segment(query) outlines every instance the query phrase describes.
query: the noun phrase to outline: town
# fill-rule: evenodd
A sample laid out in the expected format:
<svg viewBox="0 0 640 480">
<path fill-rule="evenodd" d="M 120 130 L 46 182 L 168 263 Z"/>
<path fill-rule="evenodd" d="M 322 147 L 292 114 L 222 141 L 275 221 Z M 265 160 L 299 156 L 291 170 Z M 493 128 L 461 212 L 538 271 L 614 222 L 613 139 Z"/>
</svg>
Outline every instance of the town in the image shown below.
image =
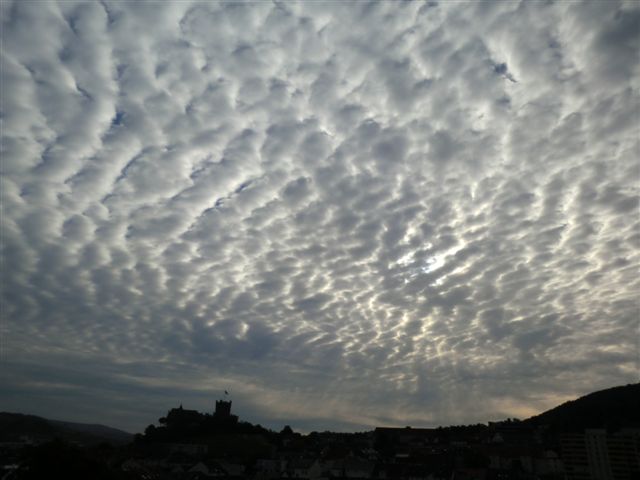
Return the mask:
<svg viewBox="0 0 640 480">
<path fill-rule="evenodd" d="M 56 468 L 69 468 L 64 478 L 81 478 L 81 468 L 94 468 L 92 478 L 153 479 L 161 480 L 240 479 L 270 480 L 281 479 L 354 479 L 497 480 L 634 480 L 640 478 L 640 430 L 637 417 L 630 409 L 638 396 L 640 383 L 598 392 L 526 420 L 509 419 L 485 424 L 431 428 L 380 428 L 358 433 L 312 432 L 306 435 L 295 432 L 287 425 L 279 433 L 241 420 L 233 413 L 231 400 L 217 400 L 212 413 L 203 413 L 180 406 L 172 409 L 154 425 L 148 427 L 128 444 L 119 447 L 100 445 L 87 448 L 56 441 L 28 447 L 30 457 L 18 468 L 5 468 L 3 480 L 38 478 L 54 478 L 50 465 L 42 477 L 39 464 L 55 458 Z M 3 454 L 12 454 L 5 441 Z M 617 410 L 609 408 L 613 404 L 620 406 Z M 599 424 L 599 428 L 584 427 Z M 20 463 L 16 456 L 14 466 Z"/>
</svg>

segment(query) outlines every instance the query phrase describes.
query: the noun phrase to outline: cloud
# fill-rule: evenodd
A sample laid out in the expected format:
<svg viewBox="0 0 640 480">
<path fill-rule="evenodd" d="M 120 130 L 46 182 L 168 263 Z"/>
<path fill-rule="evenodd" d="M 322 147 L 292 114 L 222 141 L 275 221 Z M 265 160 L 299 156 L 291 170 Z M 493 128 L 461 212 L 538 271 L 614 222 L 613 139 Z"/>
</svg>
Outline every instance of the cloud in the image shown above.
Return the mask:
<svg viewBox="0 0 640 480">
<path fill-rule="evenodd" d="M 453 3 L 376 3 L 138 4 L 106 1 L 92 4 L 8 2 L 2 3 L 2 259 L 3 357 L 9 394 L 0 407 L 71 419 L 105 422 L 137 431 L 184 398 L 200 409 L 210 408 L 217 391 L 231 390 L 239 416 L 278 428 L 285 423 L 308 429 L 463 423 L 530 414 L 596 388 L 637 380 L 638 269 L 640 236 L 637 151 L 638 8 L 634 3 L 482 3 L 467 9 Z"/>
</svg>

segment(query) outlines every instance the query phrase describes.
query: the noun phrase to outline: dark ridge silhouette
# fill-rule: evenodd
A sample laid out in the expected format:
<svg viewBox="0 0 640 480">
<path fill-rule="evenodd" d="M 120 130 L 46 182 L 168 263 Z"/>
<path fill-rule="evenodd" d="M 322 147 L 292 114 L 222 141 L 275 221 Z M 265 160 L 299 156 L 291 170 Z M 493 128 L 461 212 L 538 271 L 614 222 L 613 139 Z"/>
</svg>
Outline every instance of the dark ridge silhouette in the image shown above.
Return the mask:
<svg viewBox="0 0 640 480">
<path fill-rule="evenodd" d="M 147 480 L 151 477 L 132 474 L 123 470 L 112 460 L 117 454 L 116 447 L 108 445 L 80 446 L 58 439 L 37 445 L 29 446 L 18 456 L 12 459 L 20 468 L 3 469 L 3 480 L 31 480 L 54 479 L 77 480 Z"/>
<path fill-rule="evenodd" d="M 164 417 L 126 444 L 116 444 L 112 439 L 129 434 L 108 427 L 49 420 L 31 415 L 0 413 L 0 478 L 8 480 L 28 480 L 40 478 L 150 480 L 250 479 L 255 480 L 308 479 L 483 480 L 635 480 L 640 478 L 640 427 L 640 414 L 635 407 L 640 404 L 640 383 L 593 393 L 523 421 L 512 419 L 485 424 L 463 425 L 433 428 L 379 427 L 372 431 L 355 433 L 313 432 L 303 435 L 286 426 L 277 432 L 243 421 L 231 412 L 231 401 L 217 400 L 214 412 L 204 413 L 179 407 L 170 409 Z"/>
<path fill-rule="evenodd" d="M 125 444 L 132 441 L 133 435 L 127 432 L 99 424 L 87 424 L 54 420 L 44 418 L 32 415 L 4 412 L 0 412 L 0 442 L 11 442 L 21 441 L 26 438 L 36 442 L 50 441 L 56 438 L 84 446 L 106 443 L 117 445 Z"/>
<path fill-rule="evenodd" d="M 53 439 L 56 434 L 56 429 L 46 419 L 32 415 L 28 415 L 16 413 L 0 412 L 0 442 L 14 442 L 22 440 L 23 437 L 31 437 L 38 440 L 43 439 Z"/>
<path fill-rule="evenodd" d="M 640 383 L 611 388 L 591 393 L 578 399 L 566 402 L 558 406 L 524 421 L 526 423 L 532 425 L 546 425 L 557 431 L 581 431 L 587 428 L 603 428 L 614 430 L 624 427 L 640 428 Z"/>
<path fill-rule="evenodd" d="M 133 440 L 133 434 L 107 426 L 99 424 L 90 424 L 52 420 L 49 419 L 48 422 L 55 427 L 58 427 L 66 431 L 75 432 L 97 438 L 102 442 L 117 444 L 122 444 L 127 443 Z"/>
</svg>

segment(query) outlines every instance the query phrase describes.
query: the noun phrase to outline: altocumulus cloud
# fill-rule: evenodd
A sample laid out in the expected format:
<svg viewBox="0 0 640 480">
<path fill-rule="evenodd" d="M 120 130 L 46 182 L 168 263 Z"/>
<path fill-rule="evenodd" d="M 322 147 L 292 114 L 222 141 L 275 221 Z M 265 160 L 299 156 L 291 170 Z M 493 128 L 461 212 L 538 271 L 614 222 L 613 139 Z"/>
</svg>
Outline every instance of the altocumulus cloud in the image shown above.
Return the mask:
<svg viewBox="0 0 640 480">
<path fill-rule="evenodd" d="M 636 2 L 257 2 L 253 3 L 41 2 L 2 1 L 2 408 L 71 419 L 98 420 L 137 431 L 178 402 L 209 411 L 214 397 L 225 388 L 233 392 L 236 412 L 249 420 L 308 429 L 464 423 L 531 414 L 578 394 L 638 379 L 639 258 L 640 244 L 638 136 L 640 11 Z"/>
</svg>

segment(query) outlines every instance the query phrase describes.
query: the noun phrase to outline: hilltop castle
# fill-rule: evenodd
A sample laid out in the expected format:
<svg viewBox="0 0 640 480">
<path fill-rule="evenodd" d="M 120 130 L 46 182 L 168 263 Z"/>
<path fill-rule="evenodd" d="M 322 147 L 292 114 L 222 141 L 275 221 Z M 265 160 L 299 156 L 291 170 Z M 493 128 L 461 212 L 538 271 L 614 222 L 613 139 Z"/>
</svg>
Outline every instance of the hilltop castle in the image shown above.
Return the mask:
<svg viewBox="0 0 640 480">
<path fill-rule="evenodd" d="M 218 421 L 233 423 L 237 423 L 239 417 L 231 414 L 231 409 L 232 401 L 218 400 L 217 399 L 214 413 L 212 417 Z"/>
<path fill-rule="evenodd" d="M 170 428 L 192 428 L 204 425 L 223 425 L 230 426 L 238 423 L 238 416 L 231 414 L 231 409 L 232 401 L 217 400 L 213 414 L 203 414 L 195 410 L 184 409 L 182 405 L 177 408 L 172 408 L 165 417 L 160 419 L 158 422 Z"/>
</svg>

